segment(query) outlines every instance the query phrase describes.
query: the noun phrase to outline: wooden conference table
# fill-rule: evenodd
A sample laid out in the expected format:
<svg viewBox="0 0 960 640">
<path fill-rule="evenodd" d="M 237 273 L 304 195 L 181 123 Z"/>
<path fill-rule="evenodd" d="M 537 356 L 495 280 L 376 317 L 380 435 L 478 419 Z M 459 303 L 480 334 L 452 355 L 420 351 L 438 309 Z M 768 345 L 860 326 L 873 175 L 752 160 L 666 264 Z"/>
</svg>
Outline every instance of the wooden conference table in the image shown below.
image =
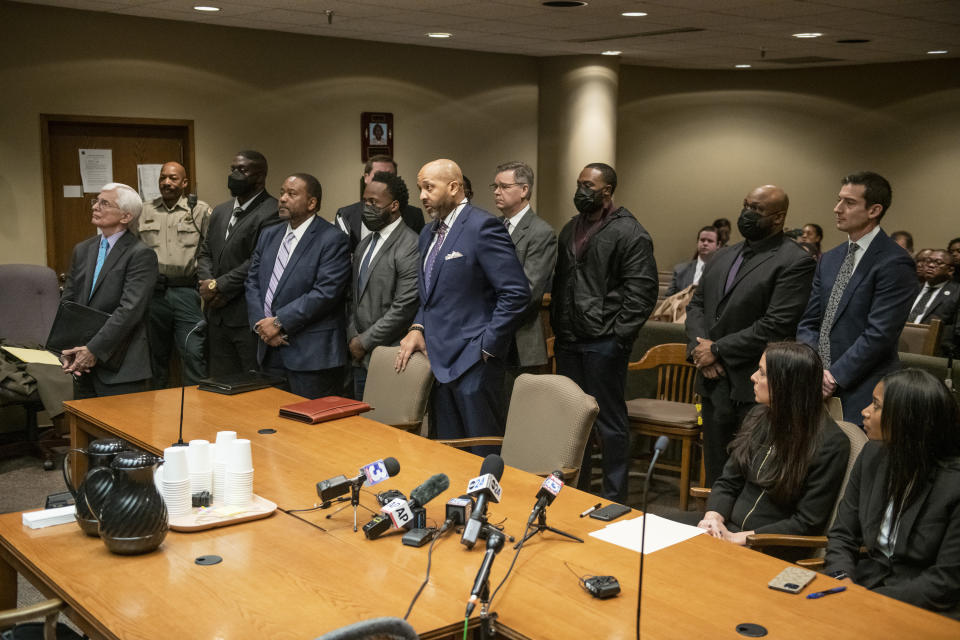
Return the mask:
<svg viewBox="0 0 960 640">
<path fill-rule="evenodd" d="M 293 514 L 280 512 L 264 520 L 196 533 L 170 532 L 158 552 L 128 558 L 110 554 L 100 540 L 87 537 L 73 524 L 34 530 L 22 526 L 19 513 L 0 514 L 0 608 L 15 605 L 16 573 L 22 573 L 44 593 L 65 600 L 70 617 L 95 638 L 310 638 L 358 620 L 385 615 L 402 617 L 425 573 L 427 549 L 403 546 L 396 534 L 371 541 L 353 530 L 350 508 L 327 520 L 327 510 Z M 771 590 L 766 585 L 787 563 L 703 535 L 646 556 L 642 634 L 646 638 L 737 638 L 736 625 L 749 621 L 767 627 L 771 638 L 960 637 L 960 623 L 850 585 L 846 592 L 815 601 Z M 442 521 L 445 501 L 464 492 L 468 479 L 479 474 L 481 458 L 360 417 L 311 426 L 279 418 L 276 407 L 298 398 L 273 388 L 230 397 L 187 389 L 183 439 L 213 438 L 217 430 L 230 429 L 254 443 L 255 491 L 286 510 L 308 508 L 317 502 L 315 482 L 340 474 L 352 475 L 367 462 L 393 455 L 401 462 L 401 472 L 375 489 L 397 488 L 407 493 L 435 473 L 447 473 L 451 488 L 427 505 L 428 518 Z M 548 523 L 586 539 L 583 545 L 545 532 L 526 543 L 511 576 L 493 602 L 498 636 L 510 638 L 634 638 L 638 554 L 587 536 L 603 524 L 577 515 L 597 501 L 594 496 L 566 487 L 548 510 Z M 68 402 L 68 417 L 74 442 L 81 446 L 92 437 L 118 435 L 156 454 L 176 439 L 179 410 L 179 389 Z M 465 603 L 483 555 L 483 541 L 469 552 L 452 532 L 435 544 L 431 579 L 408 620 L 424 638 L 461 637 Z M 508 534 L 520 536 L 542 479 L 509 467 L 502 478 L 503 502 L 490 505 L 490 522 L 502 522 Z M 600 602 L 581 590 L 574 574 L 616 575 L 623 590 L 619 597 Z M 494 587 L 505 574 L 514 553 L 510 544 L 496 558 L 491 583 Z M 212 554 L 223 556 L 220 565 L 198 566 L 194 558 Z M 819 575 L 806 591 L 829 588 L 837 582 Z M 362 502 L 374 508 L 374 496 L 364 492 Z M 258 434 L 265 426 L 277 430 L 272 434 Z M 361 523 L 370 517 L 361 509 Z"/>
</svg>

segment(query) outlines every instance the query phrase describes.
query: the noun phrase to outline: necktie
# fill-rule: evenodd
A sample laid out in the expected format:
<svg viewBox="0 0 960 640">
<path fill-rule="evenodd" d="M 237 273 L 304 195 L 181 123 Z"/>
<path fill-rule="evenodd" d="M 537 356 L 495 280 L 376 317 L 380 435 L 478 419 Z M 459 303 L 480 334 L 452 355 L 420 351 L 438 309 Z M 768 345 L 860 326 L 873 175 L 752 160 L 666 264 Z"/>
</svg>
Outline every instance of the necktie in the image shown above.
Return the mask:
<svg viewBox="0 0 960 640">
<path fill-rule="evenodd" d="M 927 284 L 920 298 L 911 310 L 909 316 L 912 322 L 919 323 L 921 322 L 926 308 L 935 292 L 934 288 Z"/>
<path fill-rule="evenodd" d="M 831 362 L 830 333 L 840 301 L 846 287 L 849 283 L 854 269 L 854 258 L 859 246 L 851 242 L 848 246 L 848 251 L 841 265 L 835 281 L 822 318 L 819 336 L 818 349 L 825 369 L 829 369 Z"/>
<path fill-rule="evenodd" d="M 238 221 L 240 217 L 244 212 L 243 207 L 237 206 L 233 211 L 231 218 L 228 223 L 228 226 L 226 231 L 225 240 L 229 237 L 230 233 Z"/>
<path fill-rule="evenodd" d="M 511 227 L 511 222 L 509 218 L 504 218 L 504 224 L 508 234 L 511 233 L 512 228 Z"/>
<path fill-rule="evenodd" d="M 728 293 L 732 287 L 741 266 L 744 260 L 744 254 L 742 251 L 735 260 L 729 272 L 725 285 L 724 294 Z"/>
<path fill-rule="evenodd" d="M 295 233 L 291 230 L 286 235 L 279 249 L 264 301 L 264 311 L 265 317 L 272 317 L 272 304 L 277 285 L 282 276 L 290 256 L 290 248 L 295 237 Z"/>
<path fill-rule="evenodd" d="M 94 288 L 95 288 L 98 278 L 100 272 L 104 263 L 106 255 L 109 249 L 109 245 L 108 240 L 104 237 L 102 237 L 100 242 L 98 254 L 90 292 L 90 297 L 92 297 Z"/>
<path fill-rule="evenodd" d="M 441 220 L 438 224 L 436 233 L 437 233 L 436 240 L 427 258 L 425 268 L 425 290 L 429 291 L 433 269 L 448 228 L 446 224 Z"/>
<path fill-rule="evenodd" d="M 380 237 L 379 232 L 373 232 L 370 245 L 360 265 L 358 276 L 358 295 L 364 291 L 368 276 L 369 264 L 376 246 Z"/>
</svg>

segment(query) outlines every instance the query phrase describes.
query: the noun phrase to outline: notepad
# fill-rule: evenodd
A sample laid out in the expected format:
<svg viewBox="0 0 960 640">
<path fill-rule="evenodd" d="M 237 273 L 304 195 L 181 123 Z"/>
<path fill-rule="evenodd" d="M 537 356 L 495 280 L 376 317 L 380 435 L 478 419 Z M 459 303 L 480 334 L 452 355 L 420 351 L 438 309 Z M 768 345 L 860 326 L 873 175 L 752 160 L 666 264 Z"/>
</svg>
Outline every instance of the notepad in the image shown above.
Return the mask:
<svg viewBox="0 0 960 640">
<path fill-rule="evenodd" d="M 705 529 L 679 523 L 652 514 L 648 514 L 644 547 L 644 553 L 652 553 L 704 533 Z M 639 552 L 640 548 L 642 528 L 645 515 L 637 518 L 612 523 L 601 529 L 588 535 L 609 543 Z"/>
<path fill-rule="evenodd" d="M 22 348 L 16 347 L 2 346 L 1 348 L 20 360 L 26 363 L 47 364 L 57 366 L 61 366 L 61 362 L 56 355 L 46 350 Z"/>
</svg>

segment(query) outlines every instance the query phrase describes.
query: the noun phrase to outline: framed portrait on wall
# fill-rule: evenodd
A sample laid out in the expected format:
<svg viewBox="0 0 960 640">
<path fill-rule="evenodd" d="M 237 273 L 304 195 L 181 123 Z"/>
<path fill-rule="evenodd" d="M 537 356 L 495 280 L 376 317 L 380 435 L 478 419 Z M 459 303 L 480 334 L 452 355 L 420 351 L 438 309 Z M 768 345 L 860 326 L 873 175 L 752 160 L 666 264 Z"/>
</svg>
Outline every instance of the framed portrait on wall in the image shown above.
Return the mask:
<svg viewBox="0 0 960 640">
<path fill-rule="evenodd" d="M 363 112 L 361 116 L 361 159 L 364 163 L 373 155 L 385 155 L 394 156 L 394 142 L 393 113 Z"/>
</svg>

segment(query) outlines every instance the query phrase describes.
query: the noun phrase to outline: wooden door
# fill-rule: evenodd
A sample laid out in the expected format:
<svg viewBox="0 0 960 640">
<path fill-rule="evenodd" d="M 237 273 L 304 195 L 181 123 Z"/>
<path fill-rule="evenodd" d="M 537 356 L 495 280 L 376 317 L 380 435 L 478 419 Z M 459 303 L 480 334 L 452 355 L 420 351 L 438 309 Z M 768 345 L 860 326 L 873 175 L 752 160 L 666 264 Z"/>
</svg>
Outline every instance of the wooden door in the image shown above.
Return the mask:
<svg viewBox="0 0 960 640">
<path fill-rule="evenodd" d="M 95 194 L 83 193 L 82 197 L 65 197 L 64 186 L 82 185 L 79 160 L 79 149 L 112 149 L 113 181 L 127 184 L 136 189 L 138 184 L 137 164 L 159 164 L 175 160 L 186 167 L 191 183 L 191 192 L 196 192 L 197 184 L 194 167 L 193 122 L 188 120 L 168 120 L 52 115 L 41 115 L 41 127 L 47 255 L 47 264 L 59 274 L 68 272 L 73 246 L 97 232 L 90 221 L 90 200 Z"/>
</svg>

